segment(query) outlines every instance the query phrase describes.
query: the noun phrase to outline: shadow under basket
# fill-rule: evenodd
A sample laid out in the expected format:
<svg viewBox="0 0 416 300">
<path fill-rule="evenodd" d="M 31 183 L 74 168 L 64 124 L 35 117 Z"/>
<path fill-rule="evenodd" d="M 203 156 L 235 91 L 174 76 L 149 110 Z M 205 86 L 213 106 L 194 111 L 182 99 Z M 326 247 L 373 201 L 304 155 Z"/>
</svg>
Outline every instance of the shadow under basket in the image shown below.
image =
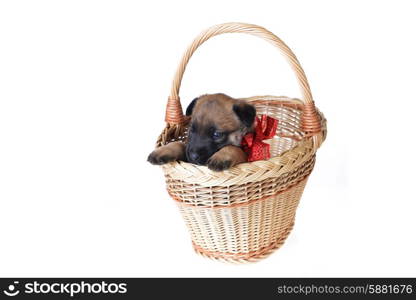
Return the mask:
<svg viewBox="0 0 416 300">
<path fill-rule="evenodd" d="M 194 40 L 182 60 L 175 77 L 171 94 L 168 101 L 166 116 L 167 125 L 157 141 L 157 147 L 175 141 L 186 141 L 189 119 L 183 115 L 178 95 L 181 80 L 187 63 L 193 53 L 200 45 L 211 37 L 223 33 L 241 32 L 262 37 L 279 48 L 289 61 L 299 81 L 303 95 L 303 100 L 288 97 L 258 96 L 244 99 L 255 106 L 258 115 L 267 115 L 278 120 L 278 128 L 274 137 L 266 142 L 270 144 L 271 159 L 244 163 L 220 172 L 211 171 L 205 166 L 200 166 L 181 161 L 169 163 L 162 166 L 166 180 L 168 193 L 176 202 L 190 232 L 193 247 L 197 253 L 209 258 L 227 262 L 254 262 L 267 256 L 282 245 L 294 226 L 296 210 L 308 178 L 314 166 L 316 152 L 326 137 L 326 119 L 315 107 L 305 75 L 296 58 L 289 48 L 278 38 L 264 28 L 254 25 L 239 23 L 227 23 L 210 27 Z"/>
</svg>

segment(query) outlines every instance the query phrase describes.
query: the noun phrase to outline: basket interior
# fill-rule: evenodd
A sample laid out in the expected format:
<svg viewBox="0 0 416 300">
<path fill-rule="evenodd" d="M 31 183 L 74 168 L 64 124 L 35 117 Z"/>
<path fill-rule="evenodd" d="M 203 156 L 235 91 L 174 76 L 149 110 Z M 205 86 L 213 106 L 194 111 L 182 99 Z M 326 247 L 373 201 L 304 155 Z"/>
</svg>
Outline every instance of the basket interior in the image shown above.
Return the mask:
<svg viewBox="0 0 416 300">
<path fill-rule="evenodd" d="M 263 141 L 270 144 L 270 154 L 271 158 L 279 156 L 297 146 L 304 136 L 304 133 L 301 129 L 301 116 L 302 112 L 300 104 L 292 104 L 288 101 L 268 100 L 260 100 L 254 99 L 250 101 L 256 107 L 257 115 L 267 115 L 278 120 L 278 127 L 275 136 L 271 139 Z"/>
</svg>

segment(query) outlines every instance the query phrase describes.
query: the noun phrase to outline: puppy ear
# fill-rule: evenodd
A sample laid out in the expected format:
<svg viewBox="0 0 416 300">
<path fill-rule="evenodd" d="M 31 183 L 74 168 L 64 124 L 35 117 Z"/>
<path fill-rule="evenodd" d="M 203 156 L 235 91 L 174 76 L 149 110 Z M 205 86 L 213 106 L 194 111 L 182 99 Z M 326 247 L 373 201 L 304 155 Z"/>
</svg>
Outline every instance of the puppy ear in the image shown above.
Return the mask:
<svg viewBox="0 0 416 300">
<path fill-rule="evenodd" d="M 255 107 L 251 105 L 244 102 L 241 103 L 233 105 L 233 110 L 236 114 L 242 123 L 248 128 L 252 126 L 256 115 L 256 111 Z"/>
<path fill-rule="evenodd" d="M 199 98 L 200 97 L 198 97 L 194 99 L 188 106 L 186 110 L 186 116 L 188 116 L 192 115 L 193 110 L 196 103 Z"/>
</svg>

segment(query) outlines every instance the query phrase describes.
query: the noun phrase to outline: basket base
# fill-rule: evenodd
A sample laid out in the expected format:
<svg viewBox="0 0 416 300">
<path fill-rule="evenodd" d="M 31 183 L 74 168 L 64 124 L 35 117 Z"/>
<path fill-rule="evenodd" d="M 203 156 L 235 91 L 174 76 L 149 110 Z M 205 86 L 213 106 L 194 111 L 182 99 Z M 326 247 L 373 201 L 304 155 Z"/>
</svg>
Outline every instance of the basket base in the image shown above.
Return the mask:
<svg viewBox="0 0 416 300">
<path fill-rule="evenodd" d="M 213 251 L 207 250 L 203 248 L 192 242 L 195 252 L 203 257 L 223 262 L 232 263 L 249 263 L 256 262 L 265 258 L 281 247 L 284 243 L 294 226 L 294 222 L 292 222 L 285 232 L 275 241 L 268 246 L 262 248 L 257 250 L 244 253 L 237 253 L 223 252 Z"/>
</svg>

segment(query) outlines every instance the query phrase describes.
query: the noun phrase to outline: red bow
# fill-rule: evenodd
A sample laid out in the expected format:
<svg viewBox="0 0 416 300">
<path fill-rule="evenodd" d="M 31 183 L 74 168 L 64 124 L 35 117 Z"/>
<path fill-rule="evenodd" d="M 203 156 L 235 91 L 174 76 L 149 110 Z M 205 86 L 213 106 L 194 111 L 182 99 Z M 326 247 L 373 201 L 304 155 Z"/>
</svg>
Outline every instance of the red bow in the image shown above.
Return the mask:
<svg viewBox="0 0 416 300">
<path fill-rule="evenodd" d="M 261 118 L 256 117 L 255 124 L 255 131 L 247 134 L 243 137 L 242 142 L 243 151 L 244 150 L 248 156 L 247 160 L 250 162 L 260 160 L 266 160 L 270 158 L 270 145 L 266 143 L 262 142 L 262 140 L 268 139 L 272 138 L 275 134 L 277 129 L 278 120 L 270 117 L 266 115 L 262 115 Z"/>
</svg>

